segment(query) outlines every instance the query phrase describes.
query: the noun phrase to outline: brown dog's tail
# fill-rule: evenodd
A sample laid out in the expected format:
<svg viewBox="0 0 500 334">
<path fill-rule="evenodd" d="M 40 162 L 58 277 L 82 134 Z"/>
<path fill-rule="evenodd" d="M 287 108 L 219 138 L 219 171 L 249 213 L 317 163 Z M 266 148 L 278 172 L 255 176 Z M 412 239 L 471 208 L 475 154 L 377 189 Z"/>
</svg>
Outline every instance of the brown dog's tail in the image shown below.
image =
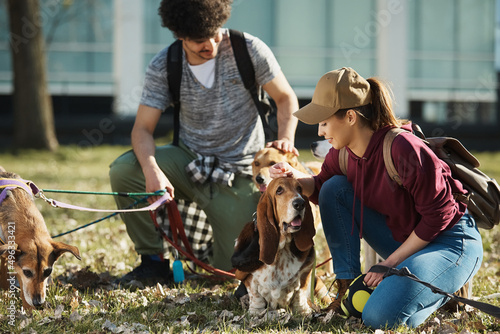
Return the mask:
<svg viewBox="0 0 500 334">
<path fill-rule="evenodd" d="M 6 171 L 1 165 L 0 168 L 0 172 L 6 172 Z"/>
</svg>

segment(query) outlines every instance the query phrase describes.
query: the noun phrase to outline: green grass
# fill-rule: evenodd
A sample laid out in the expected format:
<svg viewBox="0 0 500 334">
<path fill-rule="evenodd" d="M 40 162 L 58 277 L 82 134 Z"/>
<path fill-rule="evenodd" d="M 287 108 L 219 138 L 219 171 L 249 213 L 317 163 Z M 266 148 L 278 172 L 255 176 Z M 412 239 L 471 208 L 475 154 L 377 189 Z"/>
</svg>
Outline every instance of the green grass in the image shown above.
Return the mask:
<svg viewBox="0 0 500 334">
<path fill-rule="evenodd" d="M 277 320 L 260 323 L 245 314 L 240 304 L 230 297 L 237 281 L 223 282 L 199 279 L 187 281 L 185 285 L 172 287 L 155 287 L 139 290 L 114 289 L 108 281 L 131 270 L 138 262 L 138 257 L 120 219 L 116 217 L 62 237 L 57 240 L 79 247 L 82 257 L 82 262 L 67 254 L 56 262 L 53 275 L 54 281 L 48 288 L 48 307 L 29 316 L 17 315 L 14 328 L 8 324 L 7 303 L 0 303 L 0 332 L 74 333 L 128 332 L 178 333 L 225 332 L 237 333 L 258 332 L 270 333 L 353 332 L 358 333 L 371 332 L 357 320 L 336 318 L 324 324 L 321 317 L 310 319 L 280 314 Z M 83 148 L 76 146 L 64 146 L 56 153 L 29 150 L 0 152 L 0 165 L 34 182 L 42 189 L 80 190 L 105 192 L 110 191 L 108 172 L 110 162 L 130 147 L 104 146 Z M 474 281 L 474 296 L 487 296 L 499 292 L 500 258 L 500 227 L 488 231 L 482 230 L 485 252 L 482 266 Z M 439 312 L 431 317 L 418 331 L 443 332 L 449 327 L 456 331 L 483 332 L 500 331 L 500 321 L 482 313 L 473 310 L 461 315 L 444 314 Z M 35 201 L 44 216 L 50 233 L 54 235 L 92 221 L 104 215 L 53 208 L 40 200 Z M 107 196 L 46 193 L 49 197 L 81 206 L 110 209 L 115 207 L 113 199 Z M 476 153 L 477 158 L 482 162 L 482 170 L 500 181 L 500 153 Z M 314 160 L 306 149 L 301 152 L 301 161 Z M 481 300 L 500 306 L 499 298 Z M 1 301 L 8 300 L 7 293 L 0 291 Z M 399 333 L 412 333 L 407 328 L 398 328 Z M 20 300 L 15 300 L 16 309 L 20 310 Z"/>
</svg>

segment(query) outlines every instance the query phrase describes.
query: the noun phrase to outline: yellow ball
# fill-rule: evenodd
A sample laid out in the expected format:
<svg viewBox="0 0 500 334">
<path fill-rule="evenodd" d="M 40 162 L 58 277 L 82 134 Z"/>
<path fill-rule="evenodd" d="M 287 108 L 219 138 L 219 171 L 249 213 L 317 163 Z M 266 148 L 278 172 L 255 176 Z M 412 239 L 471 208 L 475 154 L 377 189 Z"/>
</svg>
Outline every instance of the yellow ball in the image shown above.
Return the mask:
<svg viewBox="0 0 500 334">
<path fill-rule="evenodd" d="M 364 307 L 370 296 L 370 292 L 363 290 L 358 290 L 353 294 L 352 299 L 352 304 L 355 309 L 359 312 L 362 313 Z"/>
</svg>

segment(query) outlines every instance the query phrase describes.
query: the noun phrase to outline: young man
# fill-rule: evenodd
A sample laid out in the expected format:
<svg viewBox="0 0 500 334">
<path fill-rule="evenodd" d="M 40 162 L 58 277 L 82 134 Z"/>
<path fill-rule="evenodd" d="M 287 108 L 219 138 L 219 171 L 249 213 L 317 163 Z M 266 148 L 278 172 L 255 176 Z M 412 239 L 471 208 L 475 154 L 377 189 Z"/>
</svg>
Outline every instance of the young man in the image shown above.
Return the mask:
<svg viewBox="0 0 500 334">
<path fill-rule="evenodd" d="M 147 70 L 142 97 L 132 132 L 132 142 L 133 152 L 126 153 L 111 163 L 110 178 L 113 191 L 140 191 L 153 192 L 164 188 L 173 197 L 196 202 L 205 212 L 213 231 L 213 266 L 222 269 L 231 269 L 230 257 L 233 252 L 234 241 L 245 222 L 250 221 L 255 211 L 259 195 L 251 182 L 251 164 L 254 154 L 265 145 L 263 126 L 256 107 L 249 92 L 245 89 L 236 64 L 227 29 L 221 28 L 230 16 L 232 0 L 162 0 L 159 10 L 163 26 L 171 30 L 176 37 L 182 41 L 183 53 L 182 79 L 180 89 L 180 117 L 179 146 L 170 145 L 155 147 L 153 132 L 164 109 L 172 103 L 167 80 L 166 57 L 168 47 L 158 53 L 152 60 Z M 288 152 L 298 153 L 293 144 L 297 122 L 291 113 L 298 109 L 297 98 L 287 81 L 270 49 L 258 38 L 245 34 L 246 43 L 255 71 L 257 84 L 261 86 L 276 103 L 278 111 L 278 140 L 267 144 Z M 162 241 L 147 212 L 122 215 L 127 231 L 142 259 L 141 265 L 122 278 L 123 283 L 133 279 L 151 282 L 162 281 L 168 273 L 168 262 L 162 262 Z M 117 196 L 118 208 L 126 207 L 132 200 Z M 210 159 L 215 161 L 215 167 L 203 167 L 203 162 Z M 195 175 L 208 173 L 207 179 L 201 182 Z"/>
</svg>

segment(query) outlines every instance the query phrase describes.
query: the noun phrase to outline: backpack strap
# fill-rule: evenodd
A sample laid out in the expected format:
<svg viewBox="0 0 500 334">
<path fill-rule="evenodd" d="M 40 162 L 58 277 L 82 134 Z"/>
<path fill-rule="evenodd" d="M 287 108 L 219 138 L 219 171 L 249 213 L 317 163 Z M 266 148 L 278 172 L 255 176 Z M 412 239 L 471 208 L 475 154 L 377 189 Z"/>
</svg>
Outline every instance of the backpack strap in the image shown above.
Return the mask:
<svg viewBox="0 0 500 334">
<path fill-rule="evenodd" d="M 401 128 L 391 128 L 386 134 L 384 138 L 383 147 L 383 152 L 384 162 L 385 166 L 390 178 L 396 182 L 400 186 L 402 186 L 402 182 L 399 174 L 395 167 L 392 157 L 392 144 L 394 140 L 400 133 L 405 132 L 409 132 Z"/>
<path fill-rule="evenodd" d="M 247 47 L 245 38 L 242 32 L 237 30 L 229 29 L 229 35 L 235 58 L 238 69 L 243 82 L 246 89 L 251 91 L 255 89 L 256 91 L 255 75 L 255 71 Z"/>
<path fill-rule="evenodd" d="M 340 149 L 339 154 L 339 165 L 341 170 L 344 175 L 347 175 L 348 157 L 348 153 L 346 147 L 344 147 Z"/>
<path fill-rule="evenodd" d="M 229 29 L 229 35 L 235 58 L 238 69 L 245 87 L 250 93 L 261 118 L 264 128 L 268 123 L 266 120 L 266 112 L 262 107 L 261 100 L 260 98 L 263 93 L 261 88 L 258 89 L 258 86 L 255 79 L 255 71 L 247 46 L 243 32 L 231 29 Z"/>
<path fill-rule="evenodd" d="M 384 162 L 385 166 L 390 178 L 396 182 L 400 186 L 402 186 L 402 182 L 399 174 L 395 167 L 394 163 L 392 159 L 392 154 L 391 152 L 392 148 L 392 144 L 394 140 L 400 133 L 409 131 L 399 128 L 391 128 L 386 134 L 384 138 L 383 147 L 383 152 Z M 347 176 L 348 157 L 348 153 L 346 147 L 343 147 L 339 152 L 339 166 L 343 174 Z"/>
<path fill-rule="evenodd" d="M 180 126 L 179 124 L 180 102 L 180 88 L 182 76 L 182 40 L 177 40 L 171 44 L 168 50 L 167 55 L 167 77 L 169 88 L 170 93 L 173 101 L 174 113 L 174 131 L 173 144 L 178 147 L 179 141 L 179 130 Z"/>
</svg>

